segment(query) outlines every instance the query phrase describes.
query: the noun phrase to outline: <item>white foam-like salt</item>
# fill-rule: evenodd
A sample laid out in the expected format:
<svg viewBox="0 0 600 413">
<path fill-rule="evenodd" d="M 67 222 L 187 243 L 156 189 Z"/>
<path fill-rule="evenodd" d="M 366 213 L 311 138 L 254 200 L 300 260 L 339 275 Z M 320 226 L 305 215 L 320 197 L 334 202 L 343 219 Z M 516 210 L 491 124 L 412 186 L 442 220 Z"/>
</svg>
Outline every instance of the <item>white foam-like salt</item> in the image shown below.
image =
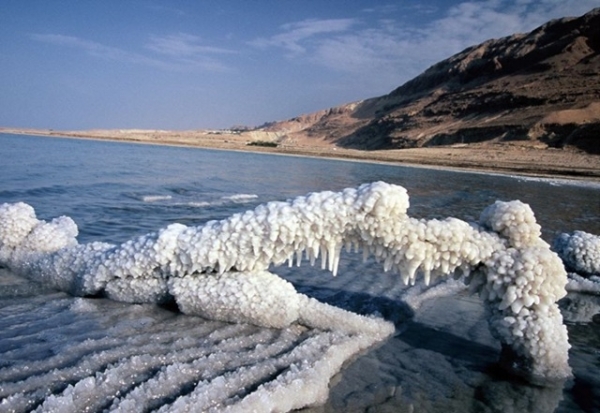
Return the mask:
<svg viewBox="0 0 600 413">
<path fill-rule="evenodd" d="M 422 276 L 427 284 L 440 277 L 463 274 L 473 291 L 479 292 L 490 310 L 490 328 L 495 337 L 512 350 L 523 363 L 515 365 L 527 377 L 533 379 L 561 379 L 569 376 L 567 333 L 556 302 L 565 295 L 566 273 L 559 258 L 540 237 L 540 229 L 529 206 L 518 201 L 496 203 L 483 211 L 479 224 L 470 224 L 454 218 L 442 220 L 418 220 L 407 216 L 409 201 L 405 188 L 378 182 L 336 192 L 314 193 L 285 202 L 271 202 L 220 221 L 211 221 L 202 226 L 192 227 L 176 224 L 118 245 L 101 243 L 77 244 L 77 226 L 69 218 L 61 217 L 47 223 L 36 219 L 34 209 L 24 203 L 0 205 L 0 260 L 14 272 L 78 296 L 103 294 L 115 300 L 136 303 L 162 303 L 174 298 L 182 312 L 229 322 L 248 323 L 280 329 L 296 323 L 333 333 L 325 358 L 306 359 L 310 368 L 290 366 L 289 372 L 226 408 L 235 412 L 259 407 L 284 411 L 324 401 L 328 381 L 347 358 L 394 332 L 394 325 L 381 319 L 362 316 L 324 304 L 297 292 L 294 286 L 268 271 L 271 265 L 300 264 L 304 256 L 311 264 L 320 259 L 323 267 L 336 274 L 342 248 L 363 250 L 364 256 L 374 256 L 386 271 L 397 272 L 405 284 L 414 284 L 416 276 Z M 97 376 L 46 399 L 48 408 L 93 398 L 88 390 L 100 387 Z M 221 377 L 223 387 L 234 386 L 247 375 L 268 374 L 239 370 L 234 377 Z M 200 385 L 187 397 L 201 404 L 207 394 Z M 222 391 L 220 384 L 211 382 L 209 394 Z M 176 412 L 178 403 L 179 398 L 169 409 Z"/>
<path fill-rule="evenodd" d="M 193 201 L 185 204 L 186 205 L 192 207 L 202 208 L 211 206 L 211 203 L 204 201 Z"/>
<path fill-rule="evenodd" d="M 566 287 L 568 291 L 600 295 L 600 236 L 581 231 L 575 231 L 572 233 L 563 233 L 557 236 L 554 241 L 552 247 L 562 259 L 567 269 L 571 271 L 568 275 L 569 280 Z"/>
<path fill-rule="evenodd" d="M 568 268 L 578 273 L 586 275 L 600 275 L 600 236 L 581 231 L 575 231 L 570 234 L 566 233 L 560 234 L 554 241 L 553 248 L 559 255 L 565 263 Z"/>
<path fill-rule="evenodd" d="M 232 195 L 226 196 L 221 197 L 221 199 L 226 200 L 228 200 L 236 202 L 250 202 L 250 201 L 258 198 L 258 195 L 254 194 L 236 194 Z"/>
<path fill-rule="evenodd" d="M 169 195 L 144 195 L 146 196 L 142 196 L 142 201 L 150 203 L 155 202 L 171 200 L 173 196 Z"/>
</svg>

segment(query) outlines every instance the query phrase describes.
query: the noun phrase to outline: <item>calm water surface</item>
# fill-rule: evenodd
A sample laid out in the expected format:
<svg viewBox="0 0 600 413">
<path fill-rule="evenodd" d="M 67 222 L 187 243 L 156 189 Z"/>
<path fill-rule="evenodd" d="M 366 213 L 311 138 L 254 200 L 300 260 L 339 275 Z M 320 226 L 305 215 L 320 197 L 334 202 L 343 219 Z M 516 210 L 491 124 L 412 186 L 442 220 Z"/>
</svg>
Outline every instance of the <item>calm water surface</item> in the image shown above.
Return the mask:
<svg viewBox="0 0 600 413">
<path fill-rule="evenodd" d="M 24 202 L 32 204 L 42 219 L 63 215 L 71 216 L 81 228 L 80 240 L 84 242 L 96 239 L 113 242 L 123 241 L 174 222 L 190 225 L 221 218 L 271 200 L 283 200 L 310 192 L 341 189 L 379 180 L 401 185 L 408 189 L 411 205 L 411 216 L 431 218 L 453 216 L 467 220 L 476 220 L 483 208 L 497 200 L 519 200 L 530 204 L 543 228 L 545 239 L 552 239 L 556 233 L 581 229 L 600 234 L 600 184 L 576 185 L 519 178 L 355 162 L 272 155 L 69 139 L 7 135 L 0 135 L 1 175 L 0 202 Z"/>
<path fill-rule="evenodd" d="M 477 220 L 481 211 L 496 200 L 520 200 L 531 205 L 543 230 L 543 237 L 550 242 L 558 233 L 579 230 L 600 234 L 600 184 L 545 180 L 333 160 L 96 141 L 0 134 L 0 203 L 24 201 L 34 207 L 40 219 L 48 220 L 61 215 L 72 217 L 80 229 L 79 242 L 100 241 L 118 243 L 177 222 L 189 225 L 200 225 L 209 220 L 222 218 L 272 200 L 284 200 L 310 192 L 341 189 L 380 180 L 407 187 L 411 201 L 410 216 L 427 218 L 442 218 L 453 216 L 469 221 Z M 600 361 L 597 351 L 600 339 L 597 325 L 577 325 L 570 328 L 578 353 L 572 360 L 581 374 L 561 392 L 549 394 L 486 374 L 484 365 L 496 357 L 495 348 L 475 342 L 485 340 L 485 334 L 475 330 L 481 326 L 480 308 L 467 299 L 461 317 L 427 319 L 436 311 L 424 312 L 407 334 L 398 336 L 353 364 L 341 375 L 345 378 L 332 389 L 331 399 L 321 412 L 368 408 L 360 404 L 369 402 L 373 411 L 398 411 L 400 405 L 411 411 L 448 411 L 444 399 L 471 406 L 468 411 L 497 411 L 498 406 L 509 406 L 511 402 L 530 404 L 526 410 L 514 405 L 512 411 L 554 411 L 553 405 L 559 404 L 557 411 L 593 411 L 595 404 L 585 404 L 585 397 L 600 397 L 597 373 Z M 386 296 L 392 301 L 396 280 L 354 256 L 347 256 L 340 265 L 340 275 L 334 280 L 310 267 L 278 272 L 293 282 L 300 291 L 351 310 L 359 293 Z M 435 331 L 445 344 L 426 339 Z M 427 380 L 446 383 L 438 387 L 428 384 Z M 422 395 L 437 391 L 436 399 Z M 466 321 L 470 330 L 458 331 Z M 369 285 L 355 280 L 365 276 Z"/>
</svg>

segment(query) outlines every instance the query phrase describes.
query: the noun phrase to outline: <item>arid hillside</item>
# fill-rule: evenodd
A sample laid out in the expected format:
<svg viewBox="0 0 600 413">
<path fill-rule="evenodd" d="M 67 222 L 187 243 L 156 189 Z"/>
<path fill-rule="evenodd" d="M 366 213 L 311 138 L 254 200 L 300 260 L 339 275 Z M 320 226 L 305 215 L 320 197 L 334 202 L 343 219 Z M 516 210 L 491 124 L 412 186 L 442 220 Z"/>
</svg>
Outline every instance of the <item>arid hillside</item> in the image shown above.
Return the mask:
<svg viewBox="0 0 600 413">
<path fill-rule="evenodd" d="M 578 18 L 565 18 L 552 21 L 529 33 L 494 39 L 468 49 L 434 65 L 418 76 L 386 95 L 340 106 L 282 121 L 268 123 L 261 127 L 226 130 L 108 130 L 66 131 L 0 128 L 0 132 L 117 140 L 122 141 L 276 153 L 292 155 L 320 156 L 408 164 L 464 168 L 536 175 L 550 175 L 600 180 L 600 7 Z"/>
<path fill-rule="evenodd" d="M 564 148 L 579 149 L 591 154 L 600 154 L 600 7 L 578 18 L 565 18 L 551 21 L 529 33 L 490 40 L 467 49 L 433 66 L 387 95 L 333 108 L 264 126 L 261 130 L 276 133 L 281 144 L 314 146 L 335 144 L 339 147 L 368 150 L 409 148 L 457 145 L 481 146 L 504 144 L 542 148 Z"/>
</svg>

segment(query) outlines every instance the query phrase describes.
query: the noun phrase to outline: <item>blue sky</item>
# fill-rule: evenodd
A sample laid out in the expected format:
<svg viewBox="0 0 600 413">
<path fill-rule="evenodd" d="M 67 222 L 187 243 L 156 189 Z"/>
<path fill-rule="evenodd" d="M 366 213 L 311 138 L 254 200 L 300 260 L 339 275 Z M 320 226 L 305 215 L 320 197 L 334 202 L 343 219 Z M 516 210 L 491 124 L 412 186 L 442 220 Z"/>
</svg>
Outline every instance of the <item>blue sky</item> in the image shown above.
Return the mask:
<svg viewBox="0 0 600 413">
<path fill-rule="evenodd" d="M 434 63 L 484 40 L 529 31 L 553 18 L 580 15 L 600 5 L 600 0 L 484 0 L 480 1 L 281 0 L 2 0 L 0 4 L 0 126 L 66 129 L 115 128 L 183 129 L 226 128 L 236 124 L 253 126 L 387 93 L 420 73 Z"/>
</svg>

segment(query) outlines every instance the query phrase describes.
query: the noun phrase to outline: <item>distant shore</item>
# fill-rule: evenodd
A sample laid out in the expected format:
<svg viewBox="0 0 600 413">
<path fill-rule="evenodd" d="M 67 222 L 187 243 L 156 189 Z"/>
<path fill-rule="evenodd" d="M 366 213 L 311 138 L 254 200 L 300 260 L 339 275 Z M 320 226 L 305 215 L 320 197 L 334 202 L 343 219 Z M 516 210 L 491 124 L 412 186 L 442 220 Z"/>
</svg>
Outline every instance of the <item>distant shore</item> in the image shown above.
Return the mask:
<svg viewBox="0 0 600 413">
<path fill-rule="evenodd" d="M 502 144 L 487 143 L 474 145 L 460 145 L 418 148 L 368 151 L 342 148 L 318 139 L 306 139 L 301 142 L 282 143 L 275 147 L 266 146 L 250 132 L 212 131 L 115 130 L 61 131 L 32 129 L 0 128 L 0 133 L 106 140 L 215 149 L 330 158 L 440 168 L 456 168 L 466 170 L 546 177 L 556 177 L 600 181 L 600 156 L 570 149 L 547 148 L 520 143 Z"/>
</svg>

